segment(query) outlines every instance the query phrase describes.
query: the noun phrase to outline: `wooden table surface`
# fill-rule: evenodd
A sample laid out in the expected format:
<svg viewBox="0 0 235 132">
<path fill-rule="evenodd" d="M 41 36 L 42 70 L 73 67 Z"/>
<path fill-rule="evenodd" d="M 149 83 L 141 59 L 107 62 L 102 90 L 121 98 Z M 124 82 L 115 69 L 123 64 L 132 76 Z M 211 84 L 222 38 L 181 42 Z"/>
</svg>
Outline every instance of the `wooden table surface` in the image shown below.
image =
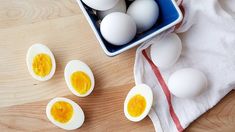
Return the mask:
<svg viewBox="0 0 235 132">
<path fill-rule="evenodd" d="M 80 9 L 74 0 L 0 0 L 0 95 L 0 131 L 63 131 L 50 123 L 47 119 L 45 112 L 45 107 L 49 100 L 54 97 L 63 96 L 67 97 L 77 102 L 83 109 L 86 115 L 85 124 L 78 130 L 85 131 L 154 131 L 153 126 L 149 118 L 137 123 L 133 123 L 127 120 L 123 113 L 123 103 L 126 95 L 130 88 L 134 86 L 133 73 L 133 66 L 135 54 L 135 48 L 118 56 L 112 58 L 108 57 L 104 54 Z M 223 99 L 217 106 L 202 116 L 188 127 L 187 131 L 214 131 L 231 131 L 235 130 L 235 92 L 231 92 L 228 96 Z M 42 43 L 47 45 L 53 52 L 56 58 L 57 64 L 57 69 L 55 75 L 50 81 L 44 82 L 39 82 L 33 79 L 28 73 L 25 60 L 27 50 L 33 43 Z M 85 98 L 80 98 L 76 97 L 68 90 L 63 77 L 63 71 L 67 62 L 73 59 L 79 59 L 86 62 L 92 69 L 94 73 L 96 81 L 96 85 L 92 94 Z"/>
</svg>

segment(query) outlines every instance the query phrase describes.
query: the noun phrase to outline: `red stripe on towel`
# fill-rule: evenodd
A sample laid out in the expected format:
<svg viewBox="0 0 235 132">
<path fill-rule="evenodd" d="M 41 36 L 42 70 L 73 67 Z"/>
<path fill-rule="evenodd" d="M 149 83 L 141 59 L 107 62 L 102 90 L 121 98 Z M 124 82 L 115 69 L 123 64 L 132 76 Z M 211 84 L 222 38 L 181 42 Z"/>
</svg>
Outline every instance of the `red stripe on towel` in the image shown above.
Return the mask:
<svg viewBox="0 0 235 132">
<path fill-rule="evenodd" d="M 169 109 L 170 114 L 179 132 L 182 132 L 184 130 L 180 123 L 179 119 L 178 118 L 174 111 L 171 100 L 171 95 L 167 85 L 166 84 L 161 74 L 159 69 L 158 68 L 152 61 L 148 56 L 145 50 L 143 50 L 142 53 L 150 65 L 153 71 L 161 86 L 163 91 L 164 91 L 166 98 L 168 103 Z"/>
</svg>

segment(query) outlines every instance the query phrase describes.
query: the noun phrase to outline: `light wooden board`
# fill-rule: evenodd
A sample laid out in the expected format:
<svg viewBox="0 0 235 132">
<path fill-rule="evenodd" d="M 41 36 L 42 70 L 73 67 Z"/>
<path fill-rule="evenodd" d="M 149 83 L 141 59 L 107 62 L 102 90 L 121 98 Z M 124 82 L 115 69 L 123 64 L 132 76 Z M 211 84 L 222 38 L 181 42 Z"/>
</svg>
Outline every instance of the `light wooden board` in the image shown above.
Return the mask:
<svg viewBox="0 0 235 132">
<path fill-rule="evenodd" d="M 123 110 L 123 103 L 126 95 L 130 88 L 134 86 L 133 71 L 135 48 L 113 58 L 108 57 L 104 54 L 88 24 L 75 1 L 76 0 L 0 0 L 0 94 L 0 131 L 62 131 L 50 123 L 45 116 L 45 106 L 51 98 L 61 96 L 67 97 L 77 102 L 84 110 L 86 114 L 86 121 L 83 127 L 78 130 L 91 131 L 154 131 L 151 121 L 147 117 L 144 121 L 137 123 L 130 122 L 124 117 Z M 232 92 L 214 108 L 194 122 L 186 131 L 230 131 L 235 130 L 235 92 Z M 68 90 L 63 77 L 63 71 L 67 62 L 73 59 L 79 59 L 86 62 L 92 69 L 95 75 L 96 83 L 94 92 L 86 98 L 78 98 L 72 95 L 70 91 Z M 35 81 L 28 73 L 25 60 L 27 50 L 33 43 L 42 43 L 47 45 L 53 52 L 56 58 L 57 66 L 56 74 L 50 81 L 44 82 Z"/>
</svg>

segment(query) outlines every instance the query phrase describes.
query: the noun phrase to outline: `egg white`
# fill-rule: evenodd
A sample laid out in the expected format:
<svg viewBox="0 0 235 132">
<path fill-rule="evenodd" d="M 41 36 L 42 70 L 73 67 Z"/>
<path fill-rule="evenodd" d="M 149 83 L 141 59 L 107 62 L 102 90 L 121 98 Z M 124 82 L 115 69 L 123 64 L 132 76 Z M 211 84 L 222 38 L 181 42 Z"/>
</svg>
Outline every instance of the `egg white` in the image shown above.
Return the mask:
<svg viewBox="0 0 235 132">
<path fill-rule="evenodd" d="M 208 82 L 206 75 L 202 72 L 196 69 L 192 68 L 183 68 L 185 69 L 181 69 L 173 73 L 169 78 L 168 83 L 168 87 L 171 93 L 177 97 L 191 99 L 196 97 L 203 93 L 207 88 Z"/>
<path fill-rule="evenodd" d="M 79 60 L 73 60 L 69 62 L 68 63 L 65 68 L 64 73 L 64 77 L 67 85 L 70 91 L 77 96 L 82 97 L 88 96 L 93 90 L 94 89 L 95 81 L 94 76 L 91 70 L 88 65 L 83 62 Z M 73 87 L 70 80 L 70 76 L 75 72 L 77 71 L 81 71 L 87 74 L 89 77 L 91 81 L 91 86 L 89 90 L 86 94 L 79 94 Z"/>
<path fill-rule="evenodd" d="M 117 45 L 118 46 L 123 45 L 128 43 L 135 37 L 137 29 L 136 26 L 136 24 L 133 18 L 130 16 L 124 13 L 120 12 L 115 12 L 108 14 L 101 22 L 100 26 L 100 30 L 101 34 L 106 41 L 113 45 Z"/>
<path fill-rule="evenodd" d="M 69 99 L 60 97 L 59 97 L 52 99 L 47 105 L 46 109 L 46 113 L 47 117 L 52 123 L 58 127 L 59 127 L 66 130 L 74 130 L 82 126 L 83 122 L 84 124 L 85 117 L 84 113 L 80 106 L 73 101 Z M 70 120 L 66 123 L 61 123 L 57 121 L 52 117 L 51 113 L 51 109 L 53 105 L 54 104 L 59 101 L 63 101 L 69 103 L 73 107 L 73 111 L 74 111 L 72 116 Z"/>
<path fill-rule="evenodd" d="M 55 58 L 53 54 L 50 49 L 46 46 L 42 44 L 35 44 L 31 46 L 28 50 L 26 57 L 26 61 L 29 73 L 30 73 L 33 78 L 39 81 L 46 81 L 52 78 L 54 74 L 56 69 L 56 65 Z M 39 54 L 42 54 L 40 53 L 44 53 L 48 55 L 49 55 L 50 59 L 51 59 L 52 67 L 50 72 L 47 76 L 43 77 L 41 77 L 37 75 L 34 73 L 32 65 L 34 57 Z"/>
<path fill-rule="evenodd" d="M 152 44 L 150 48 L 150 55 L 152 60 L 154 64 L 160 68 L 162 70 L 166 70 L 174 65 L 180 57 L 182 50 L 182 43 L 180 39 L 176 33 L 172 33 L 170 34 L 164 38 L 160 39 L 158 43 L 156 44 Z"/>
<path fill-rule="evenodd" d="M 124 113 L 127 119 L 129 119 L 131 121 L 136 122 L 140 121 L 145 118 L 148 114 L 152 106 L 153 102 L 153 96 L 152 89 L 148 86 L 144 84 L 141 84 L 136 86 L 131 89 L 126 97 L 124 104 Z M 137 95 L 138 94 L 139 94 L 143 96 L 145 98 L 146 102 L 146 107 L 143 113 L 138 117 L 132 117 L 128 112 L 128 103 L 133 96 Z"/>
<path fill-rule="evenodd" d="M 157 21 L 159 14 L 159 8 L 157 2 L 154 0 L 134 0 L 129 6 L 127 12 L 127 14 L 133 18 L 136 24 L 137 28 L 137 33 L 141 33 L 146 31 L 150 29 Z"/>
<path fill-rule="evenodd" d="M 88 6 L 96 10 L 100 10 L 102 11 L 107 10 L 113 7 L 117 4 L 119 0 L 82 0 L 82 2 L 83 2 Z"/>
</svg>

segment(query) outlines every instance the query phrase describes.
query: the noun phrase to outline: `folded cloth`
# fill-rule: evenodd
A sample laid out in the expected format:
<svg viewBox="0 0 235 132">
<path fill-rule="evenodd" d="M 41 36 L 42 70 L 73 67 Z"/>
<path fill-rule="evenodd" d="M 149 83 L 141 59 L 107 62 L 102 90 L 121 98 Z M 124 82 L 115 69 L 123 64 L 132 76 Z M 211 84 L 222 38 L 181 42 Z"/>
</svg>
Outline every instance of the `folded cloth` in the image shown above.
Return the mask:
<svg viewBox="0 0 235 132">
<path fill-rule="evenodd" d="M 157 36 L 151 40 L 141 45 L 136 52 L 136 58 L 134 68 L 134 76 L 136 85 L 143 83 L 147 84 L 152 88 L 154 95 L 154 100 L 152 108 L 149 115 L 157 132 L 169 132 L 182 131 L 193 121 L 209 109 L 215 105 L 229 92 L 235 87 L 235 7 L 234 9 L 235 0 L 186 0 L 182 3 L 185 13 L 184 18 L 180 27 L 176 30 L 171 29 Z M 184 99 L 176 97 L 170 93 L 167 87 L 167 80 L 172 73 L 180 69 L 189 67 L 196 68 L 204 73 L 208 79 L 208 89 L 199 96 L 193 99 Z M 150 45 L 157 44 L 159 40 L 165 37 L 174 30 L 178 34 L 182 41 L 183 48 L 182 53 L 177 63 L 167 70 L 159 70 L 157 66 L 153 64 L 149 56 L 148 50 Z"/>
</svg>

